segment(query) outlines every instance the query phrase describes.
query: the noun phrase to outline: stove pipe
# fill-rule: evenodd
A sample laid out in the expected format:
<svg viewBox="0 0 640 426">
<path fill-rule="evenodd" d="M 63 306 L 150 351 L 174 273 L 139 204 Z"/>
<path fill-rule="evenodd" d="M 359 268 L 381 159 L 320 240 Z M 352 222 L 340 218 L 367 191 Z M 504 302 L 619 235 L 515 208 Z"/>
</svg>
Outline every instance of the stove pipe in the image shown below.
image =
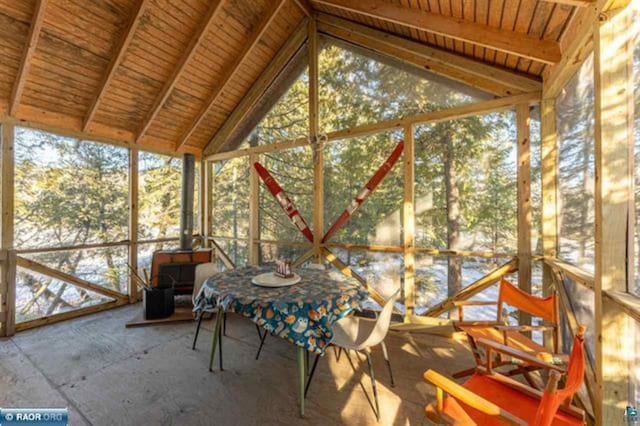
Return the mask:
<svg viewBox="0 0 640 426">
<path fill-rule="evenodd" d="M 181 209 L 180 234 L 180 250 L 192 250 L 192 239 L 194 224 L 194 211 L 193 213 L 194 203 L 195 173 L 195 156 L 192 154 L 184 154 L 182 165 Z"/>
</svg>

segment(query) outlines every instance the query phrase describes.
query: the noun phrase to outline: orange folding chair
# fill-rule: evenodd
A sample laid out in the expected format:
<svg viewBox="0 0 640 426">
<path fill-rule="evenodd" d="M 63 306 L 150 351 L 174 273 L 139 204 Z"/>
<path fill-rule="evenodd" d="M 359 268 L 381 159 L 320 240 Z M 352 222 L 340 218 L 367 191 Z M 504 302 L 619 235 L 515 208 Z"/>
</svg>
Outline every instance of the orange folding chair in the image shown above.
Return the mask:
<svg viewBox="0 0 640 426">
<path fill-rule="evenodd" d="M 487 339 L 519 350 L 534 356 L 544 362 L 560 366 L 566 366 L 567 356 L 558 352 L 559 314 L 556 293 L 544 298 L 531 295 L 521 290 L 503 278 L 500 283 L 499 296 L 497 301 L 459 301 L 454 303 L 458 308 L 459 320 L 453 323 L 457 330 L 465 332 L 467 336 L 477 365 L 485 364 L 487 354 L 480 350 L 477 343 L 478 339 Z M 496 354 L 493 361 L 494 368 L 509 365 L 514 368 L 504 374 L 511 376 L 522 373 L 531 386 L 537 387 L 529 372 L 539 369 L 539 367 L 512 357 Z M 506 325 L 503 316 L 503 308 L 505 304 L 509 305 L 534 317 L 540 318 L 546 321 L 548 325 L 524 325 L 514 326 Z M 485 322 L 466 321 L 464 317 L 464 306 L 497 305 L 497 317 L 495 321 Z M 550 330 L 553 334 L 553 353 L 523 333 L 535 330 Z M 454 378 L 465 377 L 475 372 L 475 367 L 455 373 Z"/>
<path fill-rule="evenodd" d="M 584 328 L 583 326 L 574 340 L 564 388 L 558 390 L 558 382 L 561 375 L 555 366 L 544 362 L 533 356 L 495 342 L 480 338 L 477 343 L 492 351 L 500 352 L 512 357 L 518 357 L 524 362 L 528 362 L 550 370 L 550 377 L 544 392 L 538 390 L 493 371 L 490 357 L 486 366 L 477 367 L 475 373 L 462 385 L 432 370 L 428 370 L 424 375 L 425 380 L 436 386 L 436 402 L 425 406 L 425 413 L 429 419 L 439 424 L 472 425 L 503 425 L 565 426 L 585 424 L 585 412 L 571 404 L 571 399 L 583 382 L 585 365 L 583 344 Z"/>
</svg>

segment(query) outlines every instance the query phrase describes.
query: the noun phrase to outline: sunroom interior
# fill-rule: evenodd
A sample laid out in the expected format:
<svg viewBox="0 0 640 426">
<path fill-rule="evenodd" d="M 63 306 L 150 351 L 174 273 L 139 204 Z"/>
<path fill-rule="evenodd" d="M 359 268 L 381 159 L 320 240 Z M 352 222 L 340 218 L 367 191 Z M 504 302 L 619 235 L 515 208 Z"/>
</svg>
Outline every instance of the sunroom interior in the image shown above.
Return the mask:
<svg viewBox="0 0 640 426">
<path fill-rule="evenodd" d="M 67 407 L 71 424 L 112 424 L 114 412 L 126 412 L 121 423 L 420 424 L 468 420 L 464 409 L 478 404 L 518 425 L 506 408 L 463 394 L 470 381 L 452 375 L 469 367 L 477 375 L 491 375 L 491 349 L 485 348 L 486 367 L 479 362 L 478 349 L 460 324 L 471 317 L 477 326 L 498 318 L 541 347 L 574 357 L 576 342 L 585 342 L 579 388 L 559 409 L 562 415 L 579 413 L 577 424 L 611 425 L 631 421 L 640 392 L 640 222 L 640 54 L 640 2 L 634 0 L 107 0 L 0 0 L 0 175 L 2 187 L 0 259 L 0 408 Z M 377 394 L 372 371 L 359 369 L 338 350 L 327 350 L 303 396 L 296 389 L 295 354 L 290 343 L 263 333 L 240 315 L 225 315 L 225 370 L 211 373 L 221 312 L 205 318 L 196 350 L 198 315 L 187 300 L 179 321 L 145 323 L 140 316 L 155 253 L 181 250 L 184 244 L 209 251 L 219 274 L 270 267 L 283 258 L 299 271 L 313 264 L 353 282 L 368 294 L 356 316 L 375 318 L 397 290 L 385 350 L 372 349 L 373 364 L 379 364 Z M 554 299 L 557 327 L 515 306 L 490 305 L 510 282 L 522 294 Z M 560 388 L 569 386 L 569 370 L 522 367 L 514 381 L 542 393 L 561 371 Z M 263 179 L 255 163 L 262 165 L 296 208 L 296 217 Z M 428 369 L 446 377 L 446 383 L 425 375 Z M 382 366 L 389 359 L 394 371 L 389 378 Z M 309 238 L 295 218 L 304 218 Z M 458 400 L 463 414 L 450 406 Z"/>
</svg>

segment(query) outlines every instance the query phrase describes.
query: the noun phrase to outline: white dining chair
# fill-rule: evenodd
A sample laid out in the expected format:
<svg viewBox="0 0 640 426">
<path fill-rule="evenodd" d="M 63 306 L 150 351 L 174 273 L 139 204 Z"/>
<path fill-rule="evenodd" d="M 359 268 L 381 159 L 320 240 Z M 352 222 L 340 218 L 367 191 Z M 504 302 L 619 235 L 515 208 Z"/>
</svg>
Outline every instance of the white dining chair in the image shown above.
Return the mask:
<svg viewBox="0 0 640 426">
<path fill-rule="evenodd" d="M 379 421 L 379 406 L 374 371 L 369 349 L 377 345 L 381 345 L 390 376 L 392 386 L 395 386 L 388 352 L 384 340 L 389 330 L 394 304 L 401 290 L 397 290 L 385 303 L 382 310 L 376 319 L 365 318 L 354 316 L 350 316 L 342 318 L 334 323 L 332 327 L 334 335 L 331 344 L 344 351 L 353 367 L 353 364 L 349 355 L 349 351 L 363 352 L 367 360 L 374 395 L 375 405 L 375 415 Z M 310 376 L 313 376 L 318 358 L 315 359 Z"/>
<path fill-rule="evenodd" d="M 219 271 L 215 263 L 209 262 L 211 263 L 206 263 L 198 264 L 195 269 L 195 275 L 192 296 L 192 302 L 195 307 L 197 295 L 198 296 L 202 287 L 207 279 Z M 195 350 L 197 340 L 203 317 L 205 313 L 217 313 L 219 308 L 215 307 L 213 308 L 203 309 L 198 312 L 198 321 L 193 343 L 192 348 Z M 223 330 L 226 330 L 226 314 L 223 320 Z"/>
</svg>

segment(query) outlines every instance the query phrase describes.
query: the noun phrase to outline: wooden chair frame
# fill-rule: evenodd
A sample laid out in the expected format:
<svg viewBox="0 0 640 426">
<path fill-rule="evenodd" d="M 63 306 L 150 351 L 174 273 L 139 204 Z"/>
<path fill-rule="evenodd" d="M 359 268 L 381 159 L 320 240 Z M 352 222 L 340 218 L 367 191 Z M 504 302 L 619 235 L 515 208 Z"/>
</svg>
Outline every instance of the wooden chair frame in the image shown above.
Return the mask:
<svg viewBox="0 0 640 426">
<path fill-rule="evenodd" d="M 508 347 L 509 340 L 507 336 L 509 332 L 529 333 L 533 331 L 552 331 L 553 354 L 557 354 L 559 350 L 559 327 L 560 323 L 558 299 L 555 290 L 551 294 L 554 298 L 554 319 L 551 324 L 543 325 L 507 325 L 503 315 L 503 307 L 505 303 L 499 295 L 498 301 L 455 301 L 454 305 L 458 310 L 459 319 L 452 324 L 458 331 L 464 331 L 464 326 L 481 326 L 492 327 L 502 332 L 503 336 L 501 344 Z M 512 364 L 513 363 L 498 352 L 494 359 L 490 361 L 491 350 L 483 352 L 477 342 L 475 337 L 467 332 L 467 337 L 477 366 L 486 365 L 489 361 L 494 368 Z M 468 306 L 491 306 L 495 304 L 497 308 L 496 321 L 464 321 L 464 308 Z M 527 361 L 526 365 L 518 366 L 504 374 L 511 376 L 522 374 L 531 387 L 538 388 L 530 373 L 541 368 Z M 460 378 L 475 373 L 476 367 L 454 373 L 454 378 Z M 533 314 L 523 309 L 519 309 L 528 314 Z M 554 368 L 559 371 L 564 371 L 564 368 Z"/>
<path fill-rule="evenodd" d="M 433 384 L 436 388 L 436 402 L 428 404 L 425 408 L 425 412 L 428 418 L 434 422 L 454 425 L 458 424 L 458 420 L 453 418 L 444 412 L 444 403 L 445 393 L 453 397 L 459 401 L 479 411 L 502 420 L 508 424 L 517 425 L 527 425 L 527 422 L 506 411 L 487 399 L 483 398 L 447 377 L 433 370 L 428 370 L 424 375 L 425 380 Z M 555 365 L 542 361 L 534 356 L 505 345 L 486 339 L 478 339 L 477 344 L 483 347 L 488 353 L 495 352 L 502 355 L 517 358 L 540 369 L 545 369 L 551 372 L 549 381 L 546 389 L 550 392 L 555 392 L 562 369 Z M 543 393 L 538 389 L 528 386 L 502 374 L 493 371 L 494 366 L 489 355 L 485 366 L 477 366 L 473 371 L 481 374 L 488 375 L 493 379 L 522 393 L 534 398 L 541 399 Z M 585 412 L 568 401 L 560 406 L 559 410 L 584 422 L 586 418 Z"/>
</svg>

